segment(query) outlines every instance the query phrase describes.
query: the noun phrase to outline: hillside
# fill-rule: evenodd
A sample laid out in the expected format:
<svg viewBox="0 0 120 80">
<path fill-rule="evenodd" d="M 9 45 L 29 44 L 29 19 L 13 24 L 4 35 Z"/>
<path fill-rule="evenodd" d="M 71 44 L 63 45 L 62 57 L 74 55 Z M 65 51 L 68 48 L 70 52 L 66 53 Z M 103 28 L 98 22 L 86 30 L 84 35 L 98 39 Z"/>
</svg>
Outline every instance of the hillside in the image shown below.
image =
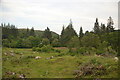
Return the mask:
<svg viewBox="0 0 120 80">
<path fill-rule="evenodd" d="M 39 30 L 33 30 L 35 31 L 35 35 L 38 36 L 42 36 L 44 32 L 45 31 Z M 51 30 L 52 36 L 53 37 L 54 37 L 56 38 L 60 35 L 56 33 L 52 31 Z M 19 29 L 17 30 L 21 33 L 24 33 L 28 30 L 26 29 Z"/>
</svg>

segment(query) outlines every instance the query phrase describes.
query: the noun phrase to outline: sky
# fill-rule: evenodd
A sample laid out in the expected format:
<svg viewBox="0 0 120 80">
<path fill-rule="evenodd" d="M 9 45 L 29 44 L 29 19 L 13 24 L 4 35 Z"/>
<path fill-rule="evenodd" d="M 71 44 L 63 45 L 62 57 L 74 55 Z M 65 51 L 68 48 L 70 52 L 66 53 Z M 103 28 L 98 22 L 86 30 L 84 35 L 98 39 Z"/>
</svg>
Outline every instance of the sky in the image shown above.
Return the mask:
<svg viewBox="0 0 120 80">
<path fill-rule="evenodd" d="M 92 31 L 93 29 L 96 18 L 98 18 L 99 24 L 104 23 L 106 26 L 109 16 L 111 16 L 114 22 L 114 25 L 115 29 L 118 29 L 118 4 L 119 0 L 0 0 L 0 23 L 8 23 L 16 25 L 17 28 L 29 28 L 34 27 L 35 30 L 45 30 L 48 26 L 50 29 L 50 30 L 60 34 L 63 26 L 67 27 L 70 21 L 71 18 L 73 25 L 73 26 L 77 33 L 79 33 L 80 27 L 82 26 L 84 32 L 88 30 L 88 31 Z"/>
</svg>

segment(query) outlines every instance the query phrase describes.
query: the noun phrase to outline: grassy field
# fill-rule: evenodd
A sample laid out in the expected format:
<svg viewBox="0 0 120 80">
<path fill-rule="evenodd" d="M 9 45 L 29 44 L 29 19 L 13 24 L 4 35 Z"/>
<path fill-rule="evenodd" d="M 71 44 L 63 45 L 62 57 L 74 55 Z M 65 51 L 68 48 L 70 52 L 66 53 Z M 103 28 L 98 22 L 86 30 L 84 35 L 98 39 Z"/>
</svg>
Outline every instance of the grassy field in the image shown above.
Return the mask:
<svg viewBox="0 0 120 80">
<path fill-rule="evenodd" d="M 68 50 L 67 49 L 63 49 L 62 48 L 61 53 L 41 53 L 32 51 L 32 49 L 21 49 L 3 48 L 2 53 L 2 62 L 3 60 L 2 69 L 2 77 L 5 78 L 12 78 L 14 77 L 19 78 L 20 73 L 21 74 L 23 74 L 27 77 L 25 78 L 74 78 L 77 76 L 84 78 L 116 78 L 118 77 L 117 72 L 118 62 L 113 58 L 115 57 L 105 57 L 101 56 L 89 55 L 84 56 L 82 55 L 76 56 L 72 56 L 67 53 Z M 40 56 L 42 58 L 38 59 L 35 59 L 36 56 Z M 52 56 L 54 56 L 54 58 L 50 59 L 48 59 Z M 15 74 L 9 74 L 12 72 L 17 73 Z M 11 53 L 13 54 L 10 54 Z"/>
</svg>

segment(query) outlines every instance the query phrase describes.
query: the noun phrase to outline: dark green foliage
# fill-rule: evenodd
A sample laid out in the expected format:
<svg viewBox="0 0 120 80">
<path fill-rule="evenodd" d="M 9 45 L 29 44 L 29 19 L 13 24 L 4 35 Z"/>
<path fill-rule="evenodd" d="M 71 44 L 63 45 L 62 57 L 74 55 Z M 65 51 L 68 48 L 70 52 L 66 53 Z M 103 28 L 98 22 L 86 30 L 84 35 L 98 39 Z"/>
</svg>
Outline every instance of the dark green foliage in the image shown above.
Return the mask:
<svg viewBox="0 0 120 80">
<path fill-rule="evenodd" d="M 58 39 L 54 39 L 52 42 L 52 46 L 55 47 L 59 47 L 60 45 L 60 43 Z"/>
<path fill-rule="evenodd" d="M 114 23 L 112 17 L 111 19 L 111 15 L 108 20 L 107 27 L 107 32 L 113 32 L 114 30 L 113 25 Z"/>
<path fill-rule="evenodd" d="M 42 42 L 39 44 L 45 45 L 49 45 L 50 43 L 49 39 L 45 38 L 43 38 Z"/>
<path fill-rule="evenodd" d="M 99 25 L 98 18 L 96 18 L 96 22 L 95 22 L 93 31 L 86 31 L 84 35 L 82 27 L 80 27 L 79 36 L 79 38 L 76 32 L 73 27 L 71 19 L 69 24 L 65 29 L 64 25 L 61 34 L 62 35 L 59 35 L 54 32 L 50 31 L 51 30 L 47 27 L 48 28 L 44 30 L 46 31 L 34 30 L 33 26 L 30 30 L 29 28 L 25 29 L 17 29 L 14 25 L 10 25 L 9 22 L 6 26 L 6 24 L 1 24 L 2 30 L 3 30 L 2 35 L 2 41 L 3 47 L 20 48 L 32 48 L 33 46 L 33 50 L 36 51 L 48 52 L 52 49 L 51 46 L 54 47 L 68 47 L 70 53 L 74 53 L 71 55 L 80 54 L 91 54 L 91 52 L 95 52 L 98 54 L 107 54 L 111 53 L 112 54 L 116 54 L 119 50 L 119 43 L 118 45 L 119 39 L 119 30 L 114 30 L 113 25 L 114 24 L 112 19 L 113 18 L 109 17 L 108 22 L 106 27 L 104 23 L 103 25 L 101 22 L 101 26 Z M 54 50 L 59 53 L 61 52 L 58 50 Z M 49 47 L 48 49 L 48 45 L 50 45 Z M 111 47 L 111 48 L 109 47 L 110 45 Z"/>
<path fill-rule="evenodd" d="M 80 39 L 84 36 L 82 27 L 80 27 L 79 38 Z"/>
<path fill-rule="evenodd" d="M 32 50 L 34 51 L 43 52 L 47 52 L 50 53 L 48 52 L 54 51 L 53 47 L 49 45 L 44 45 L 44 46 L 40 48 L 41 47 L 33 47 Z"/>
<path fill-rule="evenodd" d="M 69 47 L 67 48 L 79 48 L 79 38 L 76 36 L 74 36 L 69 42 L 67 46 Z"/>
<path fill-rule="evenodd" d="M 72 23 L 71 21 L 65 30 L 63 26 L 63 29 L 61 33 L 61 36 L 60 41 L 62 46 L 67 46 L 68 42 L 73 38 L 71 37 L 77 36 L 77 34 L 74 29 L 72 25 Z"/>
<path fill-rule="evenodd" d="M 4 47 L 19 48 L 30 48 L 40 46 L 38 47 L 42 46 L 41 47 L 44 45 L 40 45 L 40 44 L 42 40 L 43 39 L 44 40 L 42 37 L 44 33 L 44 31 L 36 30 L 34 30 L 33 26 L 30 30 L 29 28 L 25 29 L 18 29 L 13 25 L 7 24 L 9 25 L 3 24 L 1 24 L 2 29 L 3 31 L 2 32 L 2 36 L 3 40 L 2 38 L 2 43 Z M 54 38 L 53 41 L 55 40 L 54 39 L 59 39 L 58 38 L 58 34 L 54 33 L 56 32 L 51 32 L 53 38 Z"/>
<path fill-rule="evenodd" d="M 50 30 L 47 26 L 47 30 L 46 28 L 45 31 L 43 35 L 43 38 L 47 38 L 50 42 L 51 44 L 52 40 L 52 35 Z"/>
<path fill-rule="evenodd" d="M 8 47 L 9 47 L 9 43 L 10 43 L 8 39 L 3 39 L 2 41 L 2 45 Z"/>
<path fill-rule="evenodd" d="M 7 39 L 7 38 L 9 39 L 13 38 L 11 39 L 15 39 L 16 36 L 17 38 L 18 33 L 18 29 L 14 26 L 16 25 L 10 25 L 8 22 L 8 25 L 2 23 L 1 25 L 2 29 L 2 39 Z"/>
<path fill-rule="evenodd" d="M 55 50 L 51 47 L 53 46 L 48 45 L 44 45 L 41 49 L 41 52 L 49 52 Z"/>
<path fill-rule="evenodd" d="M 57 49 L 55 49 L 55 52 L 60 53 L 61 51 Z"/>
<path fill-rule="evenodd" d="M 101 22 L 100 33 L 103 34 L 106 32 L 106 28 L 105 24 L 102 24 Z"/>
<path fill-rule="evenodd" d="M 29 34 L 31 35 L 29 36 L 35 36 L 34 29 L 33 27 L 32 27 Z M 28 33 L 28 30 L 27 31 Z"/>
<path fill-rule="evenodd" d="M 93 47 L 97 48 L 100 43 L 100 40 L 98 35 L 90 33 L 88 33 L 84 36 L 83 36 L 81 40 L 82 46 L 89 47 Z"/>
<path fill-rule="evenodd" d="M 96 18 L 96 21 L 94 25 L 94 32 L 97 34 L 101 33 L 100 32 L 100 28 L 98 20 L 98 18 Z"/>
<path fill-rule="evenodd" d="M 36 51 L 36 47 L 33 47 L 32 50 L 35 51 Z"/>
</svg>

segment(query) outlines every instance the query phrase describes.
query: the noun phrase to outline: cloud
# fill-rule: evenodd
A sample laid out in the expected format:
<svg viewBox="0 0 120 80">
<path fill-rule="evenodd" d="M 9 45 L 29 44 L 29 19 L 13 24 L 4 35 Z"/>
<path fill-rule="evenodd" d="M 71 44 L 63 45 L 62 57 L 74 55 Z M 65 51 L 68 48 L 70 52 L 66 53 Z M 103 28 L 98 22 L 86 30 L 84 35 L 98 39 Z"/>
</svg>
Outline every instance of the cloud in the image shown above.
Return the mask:
<svg viewBox="0 0 120 80">
<path fill-rule="evenodd" d="M 115 23 L 116 29 L 117 27 L 117 21 L 118 23 L 117 17 L 118 19 L 117 2 L 120 0 L 90 0 L 92 1 L 84 0 L 4 0 L 4 1 L 2 0 L 0 6 L 1 7 L 0 12 L 0 17 L 2 18 L 2 22 L 8 23 L 7 22 L 17 25 L 18 28 L 29 27 L 31 28 L 32 26 L 36 29 L 44 30 L 47 26 L 53 31 L 54 31 L 60 34 L 63 24 L 66 26 L 69 24 L 69 20 L 72 19 L 74 28 L 77 32 L 78 33 L 81 26 L 83 27 L 84 31 L 88 30 L 91 31 L 94 25 L 95 19 L 96 18 L 98 17 L 99 18 L 99 22 L 101 22 L 105 24 L 107 23 L 107 19 L 108 19 L 111 15 Z"/>
</svg>

